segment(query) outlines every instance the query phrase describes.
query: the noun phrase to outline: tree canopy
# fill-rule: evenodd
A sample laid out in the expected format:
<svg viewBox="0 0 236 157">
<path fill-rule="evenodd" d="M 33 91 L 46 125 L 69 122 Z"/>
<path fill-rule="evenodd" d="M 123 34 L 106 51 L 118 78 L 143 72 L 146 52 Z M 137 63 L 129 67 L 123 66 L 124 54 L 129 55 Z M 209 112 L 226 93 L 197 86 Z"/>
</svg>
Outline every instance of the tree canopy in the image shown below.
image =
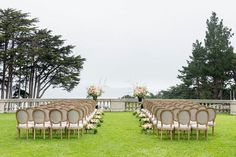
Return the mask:
<svg viewBox="0 0 236 157">
<path fill-rule="evenodd" d="M 229 99 L 229 89 L 235 89 L 236 59 L 236 55 L 233 51 L 233 48 L 230 41 L 231 37 L 234 35 L 231 29 L 223 25 L 223 20 L 218 18 L 215 12 L 213 12 L 210 18 L 206 22 L 207 28 L 205 36 L 204 43 L 197 40 L 193 45 L 192 55 L 191 55 L 189 60 L 187 60 L 187 66 L 183 66 L 181 70 L 179 70 L 180 74 L 179 73 L 178 78 L 183 82 L 179 85 L 176 85 L 165 91 L 165 89 L 158 94 L 164 98 L 189 98 L 220 99 Z"/>
<path fill-rule="evenodd" d="M 1 99 L 16 97 L 41 98 L 47 89 L 50 87 L 56 88 L 57 87 L 61 88 L 67 91 L 71 91 L 80 81 L 80 71 L 82 70 L 85 59 L 78 55 L 73 55 L 73 45 L 66 45 L 61 35 L 54 35 L 51 30 L 45 29 L 40 29 L 35 26 L 39 19 L 31 18 L 29 13 L 23 13 L 22 11 L 9 8 L 7 9 L 0 9 L 0 66 L 1 64 L 0 73 L 1 95 Z"/>
</svg>

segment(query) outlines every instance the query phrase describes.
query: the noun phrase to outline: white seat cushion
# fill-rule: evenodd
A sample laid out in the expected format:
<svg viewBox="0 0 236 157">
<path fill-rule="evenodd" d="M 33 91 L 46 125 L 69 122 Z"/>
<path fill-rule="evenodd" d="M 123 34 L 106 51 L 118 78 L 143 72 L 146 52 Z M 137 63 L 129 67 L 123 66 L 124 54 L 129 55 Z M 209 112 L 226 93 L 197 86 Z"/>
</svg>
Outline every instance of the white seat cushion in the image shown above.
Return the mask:
<svg viewBox="0 0 236 157">
<path fill-rule="evenodd" d="M 52 124 L 50 127 L 53 129 L 63 129 L 67 126 L 63 125 L 65 126 L 61 125 L 60 127 L 60 124 Z"/>
<path fill-rule="evenodd" d="M 83 127 L 81 125 L 75 124 L 71 124 L 67 126 L 67 129 L 82 129 Z"/>
<path fill-rule="evenodd" d="M 33 125 L 34 125 L 34 121 L 28 121 L 28 124 Z"/>
<path fill-rule="evenodd" d="M 164 125 L 164 123 L 162 127 L 161 124 L 157 124 L 157 128 L 159 129 L 168 130 L 173 130 L 174 129 L 174 125 Z"/>
<path fill-rule="evenodd" d="M 39 129 L 44 129 L 50 127 L 50 124 L 46 123 L 45 123 L 44 127 L 43 124 L 35 124 L 34 128 Z"/>
<path fill-rule="evenodd" d="M 28 126 L 25 124 L 20 124 L 16 127 L 20 129 L 26 129 L 34 127 L 33 126 L 33 124 L 28 124 Z"/>
<path fill-rule="evenodd" d="M 209 123 L 208 121 L 208 126 L 215 126 L 216 123 L 212 121 L 210 121 Z"/>
<path fill-rule="evenodd" d="M 88 122 L 84 120 L 83 122 L 81 121 L 78 123 L 82 126 L 86 126 L 88 123 Z"/>
<path fill-rule="evenodd" d="M 190 130 L 191 129 L 191 125 L 187 126 L 189 125 L 183 125 L 181 123 L 179 127 L 178 124 L 176 128 L 180 130 Z"/>
<path fill-rule="evenodd" d="M 200 125 L 199 123 L 197 127 L 197 124 L 193 124 L 190 126 L 194 129 L 202 130 L 206 130 L 207 128 L 207 126 L 205 125 Z"/>
</svg>

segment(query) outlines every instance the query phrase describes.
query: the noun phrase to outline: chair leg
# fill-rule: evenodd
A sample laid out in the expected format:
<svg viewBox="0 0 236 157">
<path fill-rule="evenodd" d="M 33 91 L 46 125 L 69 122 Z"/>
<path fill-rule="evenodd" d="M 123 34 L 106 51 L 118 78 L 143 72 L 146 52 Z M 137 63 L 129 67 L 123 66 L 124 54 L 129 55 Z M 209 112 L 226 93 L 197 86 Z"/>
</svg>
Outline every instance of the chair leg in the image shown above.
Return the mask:
<svg viewBox="0 0 236 157">
<path fill-rule="evenodd" d="M 61 140 L 62 138 L 62 128 L 61 130 Z"/>
<path fill-rule="evenodd" d="M 214 126 L 212 126 L 212 134 L 214 137 Z"/>
<path fill-rule="evenodd" d="M 50 136 L 50 128 L 48 128 L 48 138 L 51 139 Z"/>
<path fill-rule="evenodd" d="M 162 139 L 162 128 L 161 130 L 161 141 Z"/>
<path fill-rule="evenodd" d="M 79 140 L 79 135 L 80 129 L 78 129 L 78 138 Z"/>
<path fill-rule="evenodd" d="M 20 136 L 20 129 L 17 128 L 16 131 L 17 137 L 19 140 Z"/>
<path fill-rule="evenodd" d="M 50 128 L 50 139 L 52 139 L 52 128 Z"/>
<path fill-rule="evenodd" d="M 83 128 L 80 130 L 81 136 L 83 136 L 83 132 L 84 130 Z"/>
<path fill-rule="evenodd" d="M 70 139 L 70 129 L 68 129 L 68 139 Z"/>
<path fill-rule="evenodd" d="M 28 132 L 29 132 L 27 128 L 26 131 L 26 137 L 28 141 Z"/>
<path fill-rule="evenodd" d="M 43 139 L 45 139 L 45 129 L 43 129 Z"/>
<path fill-rule="evenodd" d="M 156 128 L 154 124 L 153 127 L 153 133 L 156 134 Z"/>
<path fill-rule="evenodd" d="M 180 139 L 180 131 L 178 129 L 178 142 Z"/>
<path fill-rule="evenodd" d="M 171 129 L 170 133 L 171 139 L 172 141 L 172 135 L 173 137 L 172 133 L 173 133 Z"/>
<path fill-rule="evenodd" d="M 190 130 L 188 130 L 188 142 L 190 139 Z"/>
<path fill-rule="evenodd" d="M 208 140 L 208 130 L 205 131 L 206 135 L 206 140 Z"/>
<path fill-rule="evenodd" d="M 35 140 L 35 137 L 36 131 L 37 130 L 33 129 L 33 133 L 34 133 L 33 139 Z"/>
<path fill-rule="evenodd" d="M 198 136 L 199 136 L 198 133 L 199 135 L 199 131 L 197 129 L 196 132 L 196 138 L 198 141 Z"/>
</svg>

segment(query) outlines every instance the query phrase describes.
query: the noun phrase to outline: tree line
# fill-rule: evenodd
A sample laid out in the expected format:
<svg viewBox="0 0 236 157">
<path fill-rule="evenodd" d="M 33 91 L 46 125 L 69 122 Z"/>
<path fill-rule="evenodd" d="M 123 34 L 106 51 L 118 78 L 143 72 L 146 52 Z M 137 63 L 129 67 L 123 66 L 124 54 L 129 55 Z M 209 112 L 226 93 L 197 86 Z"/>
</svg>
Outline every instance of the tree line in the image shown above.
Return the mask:
<svg viewBox="0 0 236 157">
<path fill-rule="evenodd" d="M 223 25 L 223 19 L 218 18 L 215 12 L 213 12 L 210 18 L 206 21 L 207 29 L 205 34 L 205 38 L 202 42 L 198 40 L 193 44 L 192 54 L 187 61 L 187 66 L 183 66 L 179 71 L 178 77 L 181 81 L 181 84 L 176 85 L 169 88 L 170 89 L 160 91 L 155 97 L 160 98 L 174 98 L 197 99 L 229 99 L 230 97 L 231 91 L 236 89 L 235 82 L 236 84 L 236 55 L 231 44 L 230 40 L 234 34 L 233 34 L 231 29 Z"/>
<path fill-rule="evenodd" d="M 73 54 L 74 45 L 66 45 L 64 40 L 61 35 L 54 35 L 52 31 L 47 29 L 40 29 L 35 25 L 39 22 L 37 18 L 31 18 L 29 13 L 25 13 L 20 10 L 10 8 L 6 9 L 0 9 L 0 85 L 1 99 L 18 98 L 41 98 L 50 87 L 54 88 L 58 87 L 70 92 L 80 81 L 80 71 L 82 70 L 85 59 L 78 55 Z"/>
</svg>

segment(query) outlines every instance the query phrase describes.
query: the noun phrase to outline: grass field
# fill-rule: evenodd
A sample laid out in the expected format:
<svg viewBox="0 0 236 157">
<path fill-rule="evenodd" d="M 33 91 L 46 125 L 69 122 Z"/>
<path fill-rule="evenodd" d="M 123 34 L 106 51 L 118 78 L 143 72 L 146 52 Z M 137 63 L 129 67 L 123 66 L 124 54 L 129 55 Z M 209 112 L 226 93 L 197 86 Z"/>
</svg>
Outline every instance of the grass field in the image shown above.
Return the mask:
<svg viewBox="0 0 236 157">
<path fill-rule="evenodd" d="M 157 135 L 141 133 L 138 119 L 133 116 L 131 112 L 124 112 L 116 113 L 106 112 L 104 118 L 104 122 L 101 127 L 99 127 L 97 134 L 86 134 L 78 140 L 76 136 L 70 140 L 66 139 L 60 140 L 59 137 L 52 140 L 47 139 L 45 140 L 38 136 L 34 142 L 31 135 L 29 140 L 26 140 L 24 134 L 21 139 L 16 139 L 15 122 L 15 114 L 0 114 L 0 157 L 77 157 L 154 157 L 163 156 L 170 157 L 174 156 L 179 157 L 189 156 L 196 157 L 236 157 L 236 116 L 222 115 L 217 115 L 215 133 L 214 137 L 209 134 L 209 140 L 205 141 L 202 135 L 199 141 L 195 141 L 195 134 L 189 142 L 185 139 L 178 141 L 176 135 L 174 140 L 171 142 L 167 136 L 161 141 Z"/>
</svg>

